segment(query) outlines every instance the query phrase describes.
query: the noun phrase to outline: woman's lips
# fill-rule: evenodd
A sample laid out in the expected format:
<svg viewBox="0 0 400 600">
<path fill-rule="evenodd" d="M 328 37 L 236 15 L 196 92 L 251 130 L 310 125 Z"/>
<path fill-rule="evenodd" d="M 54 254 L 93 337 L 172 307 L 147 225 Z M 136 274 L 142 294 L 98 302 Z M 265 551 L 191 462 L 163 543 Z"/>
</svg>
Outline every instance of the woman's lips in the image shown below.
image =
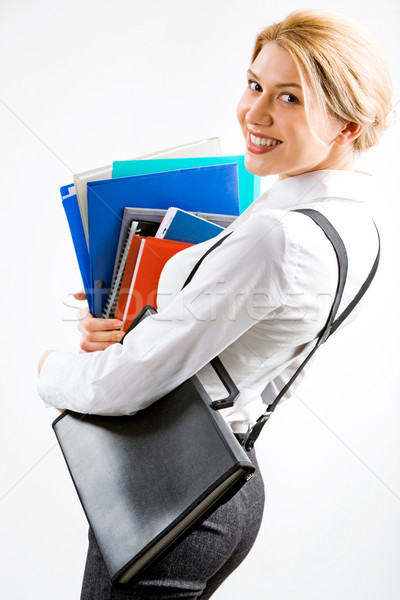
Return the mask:
<svg viewBox="0 0 400 600">
<path fill-rule="evenodd" d="M 272 151 L 278 147 L 283 143 L 279 140 L 268 136 L 258 135 L 249 131 L 247 142 L 247 146 L 249 150 L 253 153 L 258 154 L 263 154 Z"/>
</svg>

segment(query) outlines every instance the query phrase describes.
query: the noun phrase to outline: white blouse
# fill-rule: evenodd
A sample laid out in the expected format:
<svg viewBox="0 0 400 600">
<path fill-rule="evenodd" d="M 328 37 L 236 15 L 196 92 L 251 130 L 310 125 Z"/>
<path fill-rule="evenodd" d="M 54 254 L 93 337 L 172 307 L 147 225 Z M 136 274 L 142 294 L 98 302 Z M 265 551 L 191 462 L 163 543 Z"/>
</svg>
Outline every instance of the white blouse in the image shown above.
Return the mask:
<svg viewBox="0 0 400 600">
<path fill-rule="evenodd" d="M 123 345 L 115 344 L 103 351 L 76 354 L 55 352 L 46 359 L 39 378 L 38 392 L 47 405 L 88 413 L 111 415 L 131 414 L 146 407 L 196 373 L 213 399 L 225 396 L 224 392 L 208 362 L 218 354 L 241 392 L 235 406 L 222 412 L 235 431 L 245 431 L 265 409 L 261 395 L 265 388 L 264 401 L 271 402 L 311 349 L 327 318 L 337 285 L 338 269 L 334 250 L 321 229 L 307 216 L 292 211 L 299 208 L 311 207 L 324 214 L 341 235 L 348 253 L 349 269 L 340 312 L 352 300 L 371 269 L 378 247 L 377 235 L 366 202 L 374 194 L 373 178 L 357 172 L 339 171 L 317 171 L 277 181 L 270 190 L 259 198 L 219 236 L 233 233 L 206 258 L 190 283 L 181 291 L 182 286 L 196 262 L 218 238 L 191 247 L 175 255 L 164 268 L 158 287 L 158 314 L 147 318 L 125 337 Z"/>
</svg>

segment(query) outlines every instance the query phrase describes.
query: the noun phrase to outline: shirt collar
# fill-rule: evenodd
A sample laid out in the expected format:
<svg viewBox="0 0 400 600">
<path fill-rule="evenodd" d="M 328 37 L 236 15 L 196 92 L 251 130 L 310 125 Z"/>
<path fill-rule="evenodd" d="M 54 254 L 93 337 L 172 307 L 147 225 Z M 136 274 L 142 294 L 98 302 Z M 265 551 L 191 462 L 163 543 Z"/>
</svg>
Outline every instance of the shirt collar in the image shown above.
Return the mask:
<svg viewBox="0 0 400 600">
<path fill-rule="evenodd" d="M 304 206 L 322 199 L 337 198 L 361 202 L 365 202 L 371 199 L 374 193 L 374 179 L 370 175 L 357 171 L 344 171 L 322 170 L 307 173 L 275 182 L 269 191 L 262 195 L 260 199 L 267 198 L 268 208 L 285 209 Z"/>
</svg>

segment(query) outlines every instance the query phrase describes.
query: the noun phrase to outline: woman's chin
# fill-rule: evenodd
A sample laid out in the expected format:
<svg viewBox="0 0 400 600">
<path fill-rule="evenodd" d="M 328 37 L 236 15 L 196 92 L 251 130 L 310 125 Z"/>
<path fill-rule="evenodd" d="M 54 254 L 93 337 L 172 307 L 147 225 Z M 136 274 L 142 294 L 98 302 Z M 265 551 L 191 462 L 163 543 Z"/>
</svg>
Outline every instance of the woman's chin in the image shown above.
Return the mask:
<svg viewBox="0 0 400 600">
<path fill-rule="evenodd" d="M 259 157 L 246 151 L 245 156 L 245 166 L 248 171 L 254 175 L 261 176 L 275 175 L 279 173 L 279 171 L 271 165 L 267 164 L 265 160 L 263 160 Z"/>
</svg>

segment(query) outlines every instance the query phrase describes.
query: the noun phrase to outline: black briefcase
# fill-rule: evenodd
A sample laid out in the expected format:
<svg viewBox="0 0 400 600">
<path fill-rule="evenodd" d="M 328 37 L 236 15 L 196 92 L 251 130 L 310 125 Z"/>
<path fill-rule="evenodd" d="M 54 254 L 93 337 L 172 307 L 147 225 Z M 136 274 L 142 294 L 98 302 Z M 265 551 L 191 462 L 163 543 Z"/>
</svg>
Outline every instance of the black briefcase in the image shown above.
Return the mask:
<svg viewBox="0 0 400 600">
<path fill-rule="evenodd" d="M 112 582 L 122 586 L 131 583 L 141 575 L 144 569 L 167 552 L 222 503 L 226 502 L 253 475 L 254 469 L 246 451 L 240 444 L 223 418 L 215 409 L 231 405 L 238 391 L 220 361 L 215 359 L 211 362 L 229 392 L 228 398 L 212 403 L 196 375 L 147 408 L 131 416 L 115 417 L 83 414 L 66 411 L 54 421 L 53 427 L 87 518 L 92 529 Z"/>
</svg>

